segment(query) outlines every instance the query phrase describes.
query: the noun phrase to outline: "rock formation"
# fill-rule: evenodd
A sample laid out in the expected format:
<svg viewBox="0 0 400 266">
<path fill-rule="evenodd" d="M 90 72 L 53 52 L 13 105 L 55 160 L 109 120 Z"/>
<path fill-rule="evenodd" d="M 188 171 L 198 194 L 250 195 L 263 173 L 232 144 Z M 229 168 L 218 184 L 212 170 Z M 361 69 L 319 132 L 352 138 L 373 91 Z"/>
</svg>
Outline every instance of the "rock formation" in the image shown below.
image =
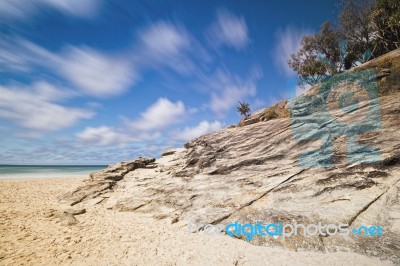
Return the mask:
<svg viewBox="0 0 400 266">
<path fill-rule="evenodd" d="M 64 196 L 62 202 L 80 208 L 101 202 L 105 209 L 110 208 L 138 213 L 158 219 L 170 219 L 174 222 L 191 220 L 199 224 L 226 224 L 230 222 L 253 223 L 260 221 L 267 223 L 289 223 L 318 224 L 347 223 L 351 228 L 363 225 L 379 225 L 384 228 L 384 237 L 358 236 L 335 236 L 305 237 L 301 234 L 287 239 L 257 236 L 251 240 L 252 244 L 279 246 L 294 250 L 352 251 L 400 262 L 400 63 L 400 50 L 396 50 L 351 71 L 375 69 L 379 92 L 380 130 L 373 130 L 367 126 L 358 137 L 357 142 L 372 146 L 380 151 L 380 161 L 369 161 L 364 158 L 365 150 L 361 149 L 352 150 L 351 158 L 358 158 L 363 164 L 350 160 L 348 140 L 345 136 L 340 136 L 341 129 L 335 121 L 346 121 L 346 114 L 335 113 L 335 119 L 328 120 L 322 124 L 318 124 L 320 106 L 316 104 L 312 110 L 304 111 L 307 101 L 301 102 L 305 96 L 313 105 L 318 97 L 324 97 L 323 92 L 319 87 L 312 88 L 307 94 L 295 99 L 296 105 L 289 111 L 290 103 L 284 102 L 275 107 L 279 112 L 268 119 L 262 119 L 269 108 L 258 111 L 236 127 L 224 129 L 195 139 L 187 143 L 184 148 L 166 152 L 157 160 L 143 158 L 110 166 L 104 170 L 92 174 L 85 184 Z M 321 149 L 321 142 L 314 138 L 299 139 L 294 136 L 299 132 L 315 136 L 326 129 L 338 133 L 332 142 L 330 158 L 332 165 L 322 168 L 302 167 L 299 159 L 305 151 Z M 362 115 L 372 107 L 360 100 L 357 114 Z M 321 157 L 308 157 L 307 165 L 317 164 Z M 304 126 L 312 117 L 316 128 Z M 297 115 L 302 119 L 293 124 L 293 118 Z"/>
</svg>

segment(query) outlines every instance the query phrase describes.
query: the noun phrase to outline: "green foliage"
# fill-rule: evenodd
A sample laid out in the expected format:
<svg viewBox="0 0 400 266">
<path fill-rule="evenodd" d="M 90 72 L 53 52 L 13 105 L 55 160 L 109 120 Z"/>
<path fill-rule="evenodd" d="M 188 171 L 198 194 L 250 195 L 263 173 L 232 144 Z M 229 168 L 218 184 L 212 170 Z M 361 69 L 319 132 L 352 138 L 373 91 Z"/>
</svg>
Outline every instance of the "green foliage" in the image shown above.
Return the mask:
<svg viewBox="0 0 400 266">
<path fill-rule="evenodd" d="M 318 33 L 303 37 L 300 50 L 293 54 L 287 64 L 298 73 L 300 86 L 305 84 L 314 85 L 322 81 L 323 77 L 340 72 L 400 47 L 400 0 L 342 0 L 340 3 L 341 10 L 338 18 L 339 24 L 335 27 L 329 22 L 325 22 Z"/>
<path fill-rule="evenodd" d="M 305 84 L 313 85 L 319 82 L 324 76 L 342 71 L 343 69 L 343 65 L 340 58 L 340 49 L 338 43 L 341 36 L 339 32 L 332 26 L 330 22 L 325 22 L 321 27 L 320 32 L 311 36 L 307 36 L 302 39 L 301 48 L 297 53 L 291 55 L 291 58 L 288 62 L 289 66 L 298 73 L 301 86 Z"/>
<path fill-rule="evenodd" d="M 276 111 L 276 106 L 272 106 L 268 108 L 265 112 L 262 119 L 263 121 L 267 121 L 273 119 L 278 118 L 278 115 Z"/>
<path fill-rule="evenodd" d="M 379 55 L 386 53 L 395 49 L 400 48 L 400 0 L 377 0 L 372 13 L 372 21 L 376 31 L 378 51 Z"/>
<path fill-rule="evenodd" d="M 342 8 L 338 18 L 339 22 L 338 29 L 343 38 L 348 42 L 345 58 L 345 68 L 348 69 L 351 67 L 355 66 L 356 62 L 365 62 L 371 59 L 377 48 L 376 42 L 374 40 L 374 27 L 372 22 L 371 24 L 371 18 L 375 0 L 347 0 L 341 2 Z M 365 54 L 366 51 L 370 51 L 370 53 Z"/>
<path fill-rule="evenodd" d="M 247 118 L 250 112 L 250 108 L 249 104 L 245 102 L 240 102 L 239 100 L 239 106 L 237 108 L 237 112 L 241 115 L 245 116 L 245 118 Z"/>
</svg>

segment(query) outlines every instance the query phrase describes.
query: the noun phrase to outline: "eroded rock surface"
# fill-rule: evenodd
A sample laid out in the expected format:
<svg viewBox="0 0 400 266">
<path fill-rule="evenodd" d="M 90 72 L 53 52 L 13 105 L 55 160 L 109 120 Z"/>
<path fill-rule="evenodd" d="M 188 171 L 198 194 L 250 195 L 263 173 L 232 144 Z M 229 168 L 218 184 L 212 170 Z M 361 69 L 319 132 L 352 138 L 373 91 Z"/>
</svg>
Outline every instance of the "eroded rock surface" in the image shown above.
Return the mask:
<svg viewBox="0 0 400 266">
<path fill-rule="evenodd" d="M 62 202 L 72 206 L 86 199 L 92 198 L 92 199 L 100 195 L 111 188 L 128 173 L 136 169 L 140 168 L 144 168 L 153 163 L 154 163 L 155 159 L 153 158 L 139 158 L 129 162 L 123 162 L 116 164 L 110 166 L 100 171 L 92 173 L 89 180 L 87 180 L 86 184 L 62 196 Z"/>
<path fill-rule="evenodd" d="M 391 91 L 389 95 L 381 95 L 379 99 L 381 126 L 380 130 L 361 133 L 357 141 L 371 145 L 380 151 L 381 161 L 361 164 L 349 161 L 346 137 L 339 136 L 334 139 L 332 147 L 333 165 L 327 168 L 303 168 L 299 163 L 299 157 L 305 150 L 318 149 L 322 143 L 318 141 L 299 141 L 293 138 L 293 128 L 290 117 L 257 122 L 241 127 L 228 128 L 198 138 L 187 143 L 184 148 L 175 150 L 157 160 L 141 158 L 134 161 L 113 165 L 102 171 L 93 174 L 86 184 L 63 197 L 64 202 L 84 208 L 93 199 L 101 197 L 105 210 L 109 208 L 140 213 L 158 219 L 168 218 L 173 222 L 191 219 L 194 223 L 227 224 L 234 221 L 245 223 L 273 223 L 277 222 L 311 224 L 349 224 L 350 228 L 366 225 L 379 225 L 384 228 L 384 237 L 346 236 L 305 237 L 301 234 L 287 239 L 257 236 L 250 241 L 256 245 L 282 246 L 294 250 L 304 249 L 326 251 L 349 250 L 399 262 L 400 256 L 400 91 Z M 322 128 L 332 126 L 334 131 L 334 119 L 322 125 L 317 125 L 316 132 Z M 364 103 L 360 102 L 359 109 L 368 108 Z M 303 114 L 307 118 L 319 113 Z M 303 129 L 313 135 L 313 130 Z M 298 127 L 305 126 L 299 123 Z"/>
</svg>

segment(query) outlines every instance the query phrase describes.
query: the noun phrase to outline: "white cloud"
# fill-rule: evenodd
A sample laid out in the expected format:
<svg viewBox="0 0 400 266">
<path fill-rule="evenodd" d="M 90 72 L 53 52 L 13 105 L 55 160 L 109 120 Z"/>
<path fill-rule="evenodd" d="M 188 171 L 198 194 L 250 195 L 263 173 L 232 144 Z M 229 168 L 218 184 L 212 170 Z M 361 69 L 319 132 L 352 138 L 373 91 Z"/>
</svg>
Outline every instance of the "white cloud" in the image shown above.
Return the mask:
<svg viewBox="0 0 400 266">
<path fill-rule="evenodd" d="M 98 127 L 87 127 L 82 131 L 76 134 L 78 146 L 114 146 L 123 147 L 130 144 L 144 142 L 153 141 L 161 136 L 160 132 L 133 132 L 126 128 L 116 128 L 102 125 Z"/>
<path fill-rule="evenodd" d="M 165 98 L 159 98 L 155 103 L 148 107 L 146 111 L 141 114 L 139 119 L 132 121 L 127 123 L 132 129 L 141 131 L 158 130 L 172 125 L 181 122 L 186 115 L 188 111 L 185 106 L 181 101 L 172 102 Z"/>
<path fill-rule="evenodd" d="M 0 48 L 2 52 L 0 54 L 0 72 L 4 72 L 10 70 L 12 70 L 20 72 L 29 72 L 30 70 L 29 63 L 29 59 L 24 56 L 23 54 L 14 52 L 13 50 L 15 49 L 9 49 L 8 45 L 10 44 L 6 43 L 4 39 L 2 41 L 0 38 Z"/>
<path fill-rule="evenodd" d="M 55 8 L 61 11 L 61 12 L 68 13 L 72 15 L 83 17 L 90 16 L 94 15 L 99 8 L 101 3 L 101 0 L 41 0 L 43 3 Z"/>
<path fill-rule="evenodd" d="M 248 78 L 244 80 L 236 76 L 232 76 L 230 73 L 222 71 L 218 71 L 215 77 L 206 82 L 211 82 L 213 87 L 215 91 L 211 93 L 211 99 L 209 104 L 209 108 L 219 117 L 223 117 L 233 106 L 237 105 L 238 101 L 242 101 L 247 97 L 256 95 L 256 81 L 260 78 L 262 74 L 260 69 L 254 68 Z"/>
<path fill-rule="evenodd" d="M 89 127 L 75 135 L 78 139 L 77 144 L 81 146 L 89 145 L 98 146 L 110 146 L 114 145 L 121 146 L 125 146 L 131 144 L 145 142 L 148 146 L 163 135 L 167 135 L 166 131 L 160 131 L 180 122 L 189 114 L 196 112 L 197 110 L 185 107 L 185 105 L 180 101 L 172 102 L 165 98 L 160 98 L 145 110 L 138 119 L 132 120 L 122 117 L 121 118 L 124 122 L 124 126 L 115 128 L 103 125 L 99 127 Z M 211 129 L 216 129 L 219 124 L 215 123 L 207 125 L 203 123 L 200 128 L 183 131 L 186 136 L 195 134 L 192 130 L 197 130 L 197 132 L 205 132 Z"/>
<path fill-rule="evenodd" d="M 117 144 L 126 144 L 132 141 L 132 137 L 124 133 L 120 132 L 113 128 L 105 126 L 99 127 L 88 127 L 81 132 L 76 135 L 81 144 L 82 143 L 89 145 L 103 146 L 107 146 Z"/>
<path fill-rule="evenodd" d="M 129 59 L 118 55 L 114 56 L 103 53 L 87 47 L 79 47 L 69 46 L 59 53 L 54 53 L 49 51 L 26 40 L 17 39 L 15 40 L 0 41 L 0 46 L 4 51 L 0 57 L 0 71 L 6 72 L 11 71 L 35 73 L 41 67 L 63 78 L 85 94 L 97 97 L 106 97 L 121 94 L 137 81 L 137 74 Z"/>
<path fill-rule="evenodd" d="M 79 120 L 92 118 L 94 113 L 88 110 L 63 106 L 62 104 L 56 103 L 71 96 L 68 92 L 62 91 L 47 83 L 41 82 L 32 85 L 30 89 L 17 87 L 8 87 L 0 86 L 0 117 L 11 120 L 23 127 L 34 131 L 38 133 L 59 130 L 76 124 Z"/>
<path fill-rule="evenodd" d="M 171 24 L 164 21 L 160 21 L 156 23 L 149 26 L 146 30 L 141 33 L 140 38 L 142 42 L 144 50 L 148 53 L 152 55 L 156 58 L 160 57 L 167 57 L 177 55 L 184 49 L 187 49 L 190 43 L 187 33 L 183 29 Z"/>
<path fill-rule="evenodd" d="M 303 37 L 310 34 L 309 30 L 302 29 L 291 27 L 287 27 L 283 30 L 279 30 L 276 35 L 276 42 L 274 50 L 272 55 L 274 59 L 274 62 L 277 68 L 282 71 L 285 75 L 290 76 L 295 76 L 296 74 L 288 65 L 288 61 L 291 55 L 299 50 L 301 46 L 301 41 Z"/>
<path fill-rule="evenodd" d="M 14 71 L 21 72 L 31 72 L 32 68 L 31 64 L 33 63 L 34 57 L 33 53 L 23 46 L 24 41 L 17 39 L 10 38 L 4 37 L 6 38 L 0 38 L 0 50 L 2 51 L 0 54 L 0 72 Z"/>
<path fill-rule="evenodd" d="M 0 72 L 22 72 L 32 74 L 36 72 L 49 72 L 65 80 L 85 94 L 97 97 L 107 97 L 121 94 L 134 85 L 139 78 L 139 73 L 137 69 L 144 71 L 149 68 L 161 69 L 165 67 L 170 68 L 183 75 L 190 75 L 198 73 L 199 62 L 209 62 L 210 58 L 206 50 L 193 38 L 187 32 L 183 27 L 164 21 L 160 21 L 149 26 L 139 33 L 139 41 L 132 49 L 115 54 L 106 53 L 87 47 L 66 46 L 58 52 L 50 51 L 24 39 L 10 38 L 0 40 L 0 48 L 2 52 L 0 56 Z"/>
<path fill-rule="evenodd" d="M 248 84 L 243 86 L 238 86 L 234 85 L 226 87 L 220 94 L 213 93 L 211 97 L 210 106 L 211 110 L 218 114 L 222 115 L 227 112 L 236 104 L 243 99 L 249 96 L 254 96 L 256 93 L 256 88 L 255 84 Z"/>
<path fill-rule="evenodd" d="M 63 56 L 64 60 L 58 60 L 59 64 L 58 69 L 63 76 L 81 89 L 85 93 L 90 95 L 102 97 L 120 94 L 126 90 L 136 79 L 136 75 L 129 63 L 110 57 L 88 48 L 78 48 L 72 47 Z"/>
<path fill-rule="evenodd" d="M 240 50 L 244 49 L 250 41 L 248 34 L 248 29 L 245 21 L 243 17 L 239 17 L 226 10 L 219 10 L 217 13 L 217 19 L 215 23 L 211 27 L 208 32 L 207 36 L 212 45 L 216 46 L 225 45 Z"/>
<path fill-rule="evenodd" d="M 90 17 L 97 13 L 101 3 L 101 0 L 2 0 L 0 3 L 0 16 L 4 18 L 26 18 L 33 14 L 38 12 L 45 7 L 49 7 L 57 10 L 63 13 L 75 16 L 82 17 Z"/>
<path fill-rule="evenodd" d="M 179 130 L 172 132 L 171 137 L 176 140 L 181 141 L 188 141 L 198 137 L 205 134 L 221 129 L 223 125 L 218 121 L 215 121 L 211 123 L 205 120 L 200 122 L 197 126 L 191 127 L 186 127 L 182 130 Z"/>
<path fill-rule="evenodd" d="M 194 56 L 197 62 L 210 60 L 210 57 L 197 41 L 186 31 L 184 27 L 165 21 L 158 21 L 144 29 L 139 36 L 140 40 L 135 53 L 136 60 L 139 62 L 141 66 L 148 66 L 160 69 L 163 67 L 168 67 L 181 74 L 188 75 L 196 71 L 196 65 L 193 61 Z"/>
</svg>

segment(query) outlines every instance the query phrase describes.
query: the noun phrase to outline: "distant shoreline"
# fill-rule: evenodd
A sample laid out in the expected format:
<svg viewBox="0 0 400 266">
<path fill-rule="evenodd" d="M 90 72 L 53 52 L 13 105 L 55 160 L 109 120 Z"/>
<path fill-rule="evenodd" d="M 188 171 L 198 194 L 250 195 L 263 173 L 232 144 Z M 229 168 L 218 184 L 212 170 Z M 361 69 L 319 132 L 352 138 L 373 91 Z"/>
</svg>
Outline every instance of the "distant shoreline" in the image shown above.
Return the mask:
<svg viewBox="0 0 400 266">
<path fill-rule="evenodd" d="M 79 176 L 61 176 L 57 177 L 53 176 L 45 177 L 46 176 L 36 177 L 7 178 L 4 179 L 0 177 L 0 183 L 5 182 L 3 183 L 12 182 L 30 182 L 41 181 L 56 182 L 60 181 L 60 182 L 64 181 L 73 180 L 81 181 L 89 177 L 88 175 Z"/>
<path fill-rule="evenodd" d="M 24 180 L 41 179 L 61 178 L 76 177 L 82 177 L 89 176 L 90 173 L 98 171 L 107 167 L 106 165 L 0 165 L 0 180 L 19 180 L 26 179 Z"/>
<path fill-rule="evenodd" d="M 30 165 L 28 164 L 24 165 L 12 164 L 0 164 L 0 167 L 106 167 L 109 165 L 50 165 L 52 164 L 46 165 L 39 165 L 34 164 Z"/>
<path fill-rule="evenodd" d="M 0 182 L 5 181 L 24 181 L 43 180 L 51 180 L 70 179 L 81 179 L 88 178 L 89 176 L 89 174 L 85 174 L 81 175 L 67 175 L 63 176 L 61 175 L 57 176 L 53 175 L 45 176 L 47 175 L 37 176 L 30 176 L 26 175 L 22 176 L 4 176 L 0 175 Z"/>
</svg>

